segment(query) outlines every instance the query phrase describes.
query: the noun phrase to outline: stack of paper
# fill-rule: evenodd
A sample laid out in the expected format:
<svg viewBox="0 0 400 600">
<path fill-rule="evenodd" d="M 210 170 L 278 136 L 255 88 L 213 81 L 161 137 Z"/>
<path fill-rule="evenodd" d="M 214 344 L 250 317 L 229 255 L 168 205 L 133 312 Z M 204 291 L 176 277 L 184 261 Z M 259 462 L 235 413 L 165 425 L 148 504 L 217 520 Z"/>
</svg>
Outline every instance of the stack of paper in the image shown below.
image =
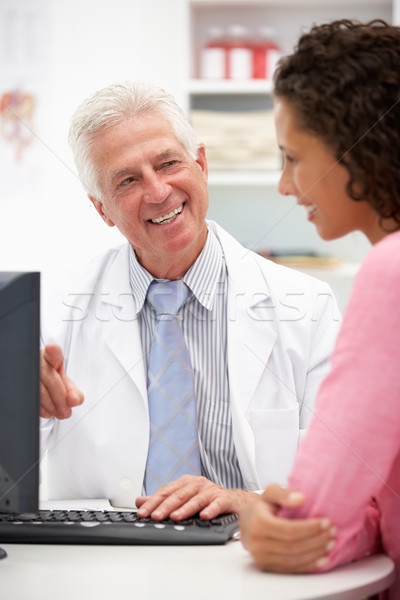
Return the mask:
<svg viewBox="0 0 400 600">
<path fill-rule="evenodd" d="M 201 141 L 205 144 L 208 165 L 211 170 L 277 170 L 281 168 L 281 154 L 276 141 L 275 130 L 272 110 L 233 112 L 228 111 L 192 110 L 190 114 L 190 120 Z"/>
</svg>

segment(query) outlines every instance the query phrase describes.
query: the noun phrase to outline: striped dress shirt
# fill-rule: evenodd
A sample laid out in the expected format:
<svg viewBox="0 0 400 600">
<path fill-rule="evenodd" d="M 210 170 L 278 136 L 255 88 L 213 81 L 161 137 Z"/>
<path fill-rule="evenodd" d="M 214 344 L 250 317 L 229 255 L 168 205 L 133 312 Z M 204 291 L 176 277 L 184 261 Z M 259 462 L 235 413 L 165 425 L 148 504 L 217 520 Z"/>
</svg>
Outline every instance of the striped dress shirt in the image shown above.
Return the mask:
<svg viewBox="0 0 400 600">
<path fill-rule="evenodd" d="M 216 235 L 209 229 L 204 249 L 182 279 L 192 293 L 178 313 L 178 320 L 181 324 L 193 367 L 199 431 L 200 452 L 203 475 L 214 482 L 227 488 L 243 488 L 244 484 L 237 458 L 233 440 L 230 405 L 227 354 L 227 289 L 228 281 L 227 270 L 222 248 Z M 151 344 L 156 324 L 156 313 L 146 299 L 149 285 L 155 278 L 140 265 L 133 250 L 131 248 L 130 265 L 130 280 L 133 297 L 137 309 L 144 360 L 147 368 Z"/>
</svg>

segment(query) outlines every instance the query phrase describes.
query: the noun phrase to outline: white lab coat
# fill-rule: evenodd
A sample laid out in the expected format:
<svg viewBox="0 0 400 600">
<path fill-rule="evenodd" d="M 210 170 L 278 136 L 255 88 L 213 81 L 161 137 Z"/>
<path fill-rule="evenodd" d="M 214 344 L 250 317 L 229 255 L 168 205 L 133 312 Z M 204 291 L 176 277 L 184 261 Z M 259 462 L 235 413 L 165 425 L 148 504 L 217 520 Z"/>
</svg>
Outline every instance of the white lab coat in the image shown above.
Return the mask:
<svg viewBox="0 0 400 600">
<path fill-rule="evenodd" d="M 132 507 L 136 496 L 141 495 L 149 440 L 149 422 L 145 372 L 137 317 L 131 295 L 129 279 L 129 246 L 126 242 L 122 247 L 110 250 L 70 278 L 63 277 L 62 286 L 44 294 L 42 302 L 42 343 L 59 343 L 64 351 L 66 372 L 85 395 L 85 402 L 74 410 L 71 418 L 62 421 L 41 419 L 42 449 L 48 448 L 48 495 L 49 499 L 90 498 L 108 498 L 114 506 Z M 234 443 L 246 487 L 257 491 L 272 481 L 284 483 L 293 463 L 300 438 L 309 422 L 318 385 L 326 372 L 340 321 L 339 313 L 332 291 L 326 284 L 262 258 L 243 247 L 215 223 L 209 222 L 223 245 L 228 271 L 228 370 Z"/>
</svg>

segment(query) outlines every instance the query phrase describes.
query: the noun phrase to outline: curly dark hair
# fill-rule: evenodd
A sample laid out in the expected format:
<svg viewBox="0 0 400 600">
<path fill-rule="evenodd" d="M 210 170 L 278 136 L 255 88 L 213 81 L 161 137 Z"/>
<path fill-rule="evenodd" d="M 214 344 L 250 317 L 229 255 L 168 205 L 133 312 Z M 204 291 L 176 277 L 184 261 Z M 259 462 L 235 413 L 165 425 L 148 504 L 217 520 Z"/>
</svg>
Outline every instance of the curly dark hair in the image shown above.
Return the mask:
<svg viewBox="0 0 400 600">
<path fill-rule="evenodd" d="M 301 127 L 317 135 L 332 149 L 338 161 L 348 169 L 350 178 L 347 190 L 351 199 L 368 201 L 382 219 L 392 218 L 400 225 L 400 28 L 377 19 L 365 24 L 355 21 L 341 20 L 312 27 L 310 31 L 302 35 L 293 53 L 281 59 L 274 76 L 274 95 L 290 104 L 295 113 Z"/>
</svg>

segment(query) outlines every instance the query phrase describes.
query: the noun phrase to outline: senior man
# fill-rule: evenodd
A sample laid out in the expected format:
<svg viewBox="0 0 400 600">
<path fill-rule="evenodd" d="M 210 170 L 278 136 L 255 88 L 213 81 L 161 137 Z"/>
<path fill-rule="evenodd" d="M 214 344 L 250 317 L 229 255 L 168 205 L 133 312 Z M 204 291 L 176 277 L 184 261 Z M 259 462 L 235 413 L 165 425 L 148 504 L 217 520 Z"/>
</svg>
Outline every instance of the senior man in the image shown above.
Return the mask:
<svg viewBox="0 0 400 600">
<path fill-rule="evenodd" d="M 206 150 L 173 98 L 167 92 L 150 84 L 127 82 L 99 90 L 79 106 L 72 119 L 70 141 L 80 178 L 96 210 L 109 227 L 116 226 L 127 240 L 121 247 L 109 250 L 78 272 L 66 276 L 43 297 L 43 327 L 41 419 L 43 449 L 48 448 L 48 498 L 108 498 L 115 506 L 140 507 L 140 515 L 161 519 L 169 515 L 178 521 L 198 512 L 205 519 L 226 512 L 237 512 L 271 481 L 285 482 L 294 460 L 298 444 L 312 414 L 317 388 L 326 371 L 340 322 L 331 288 L 318 280 L 277 265 L 244 248 L 217 224 L 205 220 L 208 206 Z M 164 337 L 170 323 L 175 328 L 171 338 L 180 334 L 179 351 L 165 368 L 158 364 L 170 348 Z M 170 313 L 158 307 L 164 297 L 181 296 L 181 304 Z M 160 383 L 158 373 L 167 370 L 169 381 Z"/>
</svg>

